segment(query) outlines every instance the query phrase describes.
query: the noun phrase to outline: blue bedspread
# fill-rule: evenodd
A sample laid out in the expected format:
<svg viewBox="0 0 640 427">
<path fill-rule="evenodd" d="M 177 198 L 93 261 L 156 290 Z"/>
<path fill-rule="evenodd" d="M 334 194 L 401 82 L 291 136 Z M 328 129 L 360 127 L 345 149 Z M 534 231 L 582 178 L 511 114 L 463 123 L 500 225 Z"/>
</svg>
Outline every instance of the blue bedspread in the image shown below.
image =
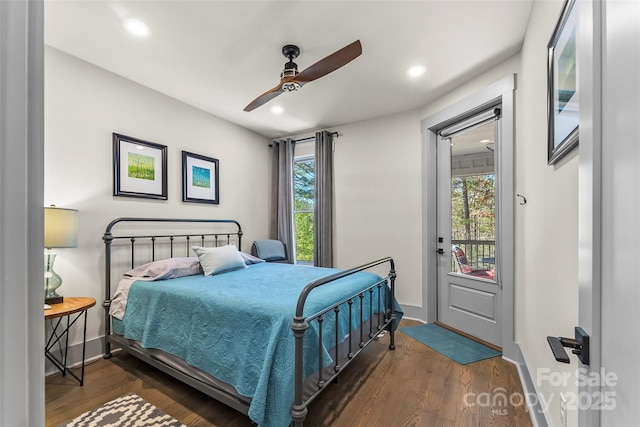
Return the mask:
<svg viewBox="0 0 640 427">
<path fill-rule="evenodd" d="M 130 289 L 126 312 L 121 324 L 113 326 L 127 338 L 137 340 L 146 348 L 158 348 L 182 358 L 189 363 L 234 386 L 240 394 L 252 398 L 248 416 L 261 427 L 285 427 L 291 422 L 289 411 L 293 401 L 294 379 L 294 339 L 290 327 L 299 294 L 306 284 L 318 278 L 333 274 L 339 270 L 296 266 L 285 264 L 259 263 L 247 268 L 210 277 L 192 276 L 164 281 L 149 282 L 137 281 Z M 314 290 L 307 301 L 305 315 L 310 315 L 357 292 L 368 284 L 379 281 L 380 277 L 370 272 L 360 272 Z M 305 375 L 310 374 L 317 365 L 317 351 L 305 351 Z M 314 321 L 305 338 L 305 348 L 317 348 L 317 327 Z M 335 330 L 326 321 L 323 333 L 325 346 L 332 347 L 335 340 Z M 348 310 L 340 311 L 340 338 L 348 335 Z M 369 318 L 368 296 L 362 313 L 365 320 Z M 354 310 L 353 320 L 359 319 L 359 304 L 353 304 Z M 331 364 L 331 355 L 324 350 L 326 365 Z M 374 313 L 377 307 L 377 292 L 374 292 Z M 401 313 L 396 302 L 399 318 Z"/>
</svg>

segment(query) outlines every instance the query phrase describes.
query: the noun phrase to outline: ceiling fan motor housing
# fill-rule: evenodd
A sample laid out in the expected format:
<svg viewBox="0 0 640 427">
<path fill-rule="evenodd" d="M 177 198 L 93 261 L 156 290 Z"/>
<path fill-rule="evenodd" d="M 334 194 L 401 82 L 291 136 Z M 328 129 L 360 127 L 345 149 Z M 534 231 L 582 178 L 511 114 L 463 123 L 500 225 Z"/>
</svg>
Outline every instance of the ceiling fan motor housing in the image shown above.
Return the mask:
<svg viewBox="0 0 640 427">
<path fill-rule="evenodd" d="M 285 62 L 284 68 L 281 74 L 281 78 L 288 77 L 295 77 L 298 73 L 298 69 L 297 64 L 291 61 L 286 63 Z"/>
<path fill-rule="evenodd" d="M 282 54 L 290 61 L 284 64 L 284 69 L 280 75 L 281 80 L 286 77 L 294 77 L 298 75 L 298 64 L 292 61 L 297 58 L 300 53 L 300 48 L 295 45 L 289 44 L 282 47 Z M 298 90 L 300 85 L 299 84 L 297 89 L 284 89 L 290 92 L 294 90 Z"/>
<path fill-rule="evenodd" d="M 292 60 L 299 56 L 300 50 L 298 46 L 292 45 L 285 45 L 282 49 L 282 54 L 290 61 L 284 64 L 284 68 L 281 74 L 281 78 L 290 77 L 295 77 L 298 73 L 298 65 Z M 292 89 L 288 91 L 294 90 L 298 90 L 296 89 Z"/>
</svg>

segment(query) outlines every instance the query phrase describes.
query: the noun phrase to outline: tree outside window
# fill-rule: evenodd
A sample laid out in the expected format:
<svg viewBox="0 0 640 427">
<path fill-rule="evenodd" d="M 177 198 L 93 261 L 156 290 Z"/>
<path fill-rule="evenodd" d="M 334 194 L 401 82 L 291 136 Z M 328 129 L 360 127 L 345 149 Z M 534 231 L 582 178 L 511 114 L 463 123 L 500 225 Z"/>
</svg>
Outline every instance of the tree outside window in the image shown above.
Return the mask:
<svg viewBox="0 0 640 427">
<path fill-rule="evenodd" d="M 306 158 L 296 159 L 293 166 L 294 190 L 294 217 L 295 235 L 296 261 L 303 263 L 313 263 L 314 249 L 314 209 L 315 165 L 314 158 Z"/>
<path fill-rule="evenodd" d="M 491 174 L 484 175 L 464 176 L 452 178 L 451 221 L 452 242 L 462 247 L 473 268 L 480 268 L 477 261 L 481 258 L 495 257 L 495 229 L 496 225 L 495 210 L 495 175 Z M 455 265 L 452 264 L 452 271 L 455 271 Z"/>
<path fill-rule="evenodd" d="M 471 240 L 493 240 L 495 236 L 495 178 L 493 174 L 457 177 L 452 178 L 452 239 Z"/>
</svg>

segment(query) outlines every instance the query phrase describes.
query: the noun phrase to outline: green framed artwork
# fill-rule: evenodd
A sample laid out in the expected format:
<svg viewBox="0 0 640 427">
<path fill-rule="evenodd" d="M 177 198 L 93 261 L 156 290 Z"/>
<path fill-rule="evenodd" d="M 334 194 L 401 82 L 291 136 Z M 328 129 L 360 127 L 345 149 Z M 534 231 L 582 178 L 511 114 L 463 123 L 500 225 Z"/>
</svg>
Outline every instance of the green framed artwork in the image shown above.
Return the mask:
<svg viewBox="0 0 640 427">
<path fill-rule="evenodd" d="M 116 133 L 113 133 L 113 196 L 119 196 L 167 200 L 168 196 L 167 185 L 167 146 L 150 142 Z"/>
<path fill-rule="evenodd" d="M 181 198 L 185 202 L 189 202 L 215 204 L 219 204 L 219 160 L 214 158 L 188 152 L 182 150 L 183 193 Z"/>
<path fill-rule="evenodd" d="M 552 166 L 579 144 L 579 99 L 578 72 L 579 62 L 577 44 L 578 8 L 574 7 L 575 0 L 566 0 L 563 7 L 560 18 L 548 45 L 548 164 Z"/>
</svg>

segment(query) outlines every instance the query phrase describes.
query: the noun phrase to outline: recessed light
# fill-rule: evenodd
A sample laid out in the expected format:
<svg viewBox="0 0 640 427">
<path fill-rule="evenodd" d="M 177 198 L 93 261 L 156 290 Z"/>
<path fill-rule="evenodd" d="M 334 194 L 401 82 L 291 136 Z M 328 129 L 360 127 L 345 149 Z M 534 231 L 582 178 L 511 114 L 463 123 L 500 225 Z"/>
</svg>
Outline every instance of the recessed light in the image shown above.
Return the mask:
<svg viewBox="0 0 640 427">
<path fill-rule="evenodd" d="M 421 65 L 416 65 L 411 67 L 407 70 L 407 74 L 409 77 L 416 78 L 424 74 L 427 68 Z"/>
<path fill-rule="evenodd" d="M 271 107 L 271 112 L 275 114 L 280 114 L 284 112 L 284 108 L 280 106 L 276 105 Z"/>
<path fill-rule="evenodd" d="M 124 24 L 125 28 L 133 35 L 140 37 L 144 37 L 148 36 L 151 32 L 149 26 L 143 22 L 139 20 L 135 19 L 125 19 Z"/>
<path fill-rule="evenodd" d="M 479 142 L 484 143 L 492 142 L 492 140 L 488 139 L 484 139 Z"/>
</svg>

